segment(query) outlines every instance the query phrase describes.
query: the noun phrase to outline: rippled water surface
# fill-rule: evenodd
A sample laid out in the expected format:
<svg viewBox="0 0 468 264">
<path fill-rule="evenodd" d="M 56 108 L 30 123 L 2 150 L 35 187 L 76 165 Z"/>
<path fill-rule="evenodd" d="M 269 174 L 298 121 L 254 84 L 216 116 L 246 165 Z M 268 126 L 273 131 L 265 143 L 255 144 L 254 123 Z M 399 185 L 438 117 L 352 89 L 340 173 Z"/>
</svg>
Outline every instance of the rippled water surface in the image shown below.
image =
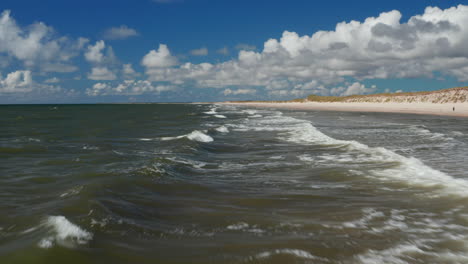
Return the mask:
<svg viewBox="0 0 468 264">
<path fill-rule="evenodd" d="M 345 263 L 468 263 L 468 121 L 462 118 L 400 114 L 283 111 L 223 105 L 148 104 L 144 105 L 110 105 L 0 106 L 0 263 Z"/>
</svg>

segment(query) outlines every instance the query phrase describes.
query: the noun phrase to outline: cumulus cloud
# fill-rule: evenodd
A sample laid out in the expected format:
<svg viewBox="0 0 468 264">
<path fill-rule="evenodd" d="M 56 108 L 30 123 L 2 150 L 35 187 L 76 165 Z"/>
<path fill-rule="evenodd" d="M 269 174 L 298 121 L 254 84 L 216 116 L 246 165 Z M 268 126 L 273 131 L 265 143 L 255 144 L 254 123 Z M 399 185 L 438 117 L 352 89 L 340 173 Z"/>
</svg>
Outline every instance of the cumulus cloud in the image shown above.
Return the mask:
<svg viewBox="0 0 468 264">
<path fill-rule="evenodd" d="M 132 64 L 123 64 L 123 65 L 122 71 L 124 78 L 129 79 L 133 79 L 135 77 L 139 76 L 140 74 L 135 71 L 132 66 Z"/>
<path fill-rule="evenodd" d="M 138 36 L 139 34 L 136 30 L 125 25 L 121 25 L 120 27 L 113 27 L 106 30 L 103 37 L 106 39 L 113 40 L 117 40 L 126 39 L 130 37 Z"/>
<path fill-rule="evenodd" d="M 232 95 L 238 95 L 255 94 L 256 92 L 256 90 L 254 89 L 240 89 L 232 90 L 228 88 L 223 91 L 223 93 L 225 96 Z"/>
<path fill-rule="evenodd" d="M 167 45 L 163 44 L 160 44 L 158 50 L 152 50 L 147 54 L 143 57 L 141 64 L 146 67 L 149 68 L 163 68 L 170 67 L 174 66 L 178 64 L 178 61 L 176 57 L 172 56 L 169 49 L 168 49 Z"/>
<path fill-rule="evenodd" d="M 206 48 L 201 48 L 199 49 L 195 49 L 190 51 L 191 55 L 196 56 L 204 56 L 208 55 L 208 49 Z"/>
<path fill-rule="evenodd" d="M 114 80 L 117 78 L 115 73 L 114 73 L 106 67 L 93 67 L 91 73 L 88 74 L 88 79 L 95 80 Z"/>
<path fill-rule="evenodd" d="M 33 87 L 32 84 L 33 84 L 31 72 L 32 71 L 18 71 L 12 72 L 7 75 L 5 79 L 0 79 L 0 92 L 3 93 L 17 93 L 28 92 L 32 91 Z"/>
<path fill-rule="evenodd" d="M 52 78 L 47 79 L 43 82 L 46 83 L 59 83 L 60 81 L 61 80 L 56 77 L 54 77 Z"/>
<path fill-rule="evenodd" d="M 460 81 L 466 81 L 468 74 L 468 6 L 461 5 L 443 10 L 436 7 L 427 7 L 423 14 L 414 16 L 403 22 L 401 13 L 395 10 L 382 13 L 376 17 L 370 17 L 361 22 L 355 21 L 338 23 L 333 31 L 318 31 L 311 35 L 301 36 L 294 32 L 285 31 L 279 39 L 266 40 L 262 51 L 251 50 L 247 47 L 241 47 L 237 58 L 221 63 L 214 64 L 206 63 L 199 64 L 185 63 L 177 67 L 175 63 L 154 63 L 152 69 L 147 71 L 149 80 L 167 82 L 176 85 L 189 85 L 197 87 L 225 88 L 234 86 L 263 87 L 271 94 L 279 96 L 292 95 L 317 91 L 331 94 L 331 87 L 343 87 L 341 93 L 348 94 L 359 92 L 367 92 L 373 87 L 367 88 L 354 83 L 360 83 L 365 80 L 399 78 L 432 78 L 436 72 L 456 77 Z M 166 45 L 163 52 L 150 51 L 157 62 L 166 60 L 160 57 L 171 56 Z M 346 80 L 352 82 L 352 87 L 343 86 Z M 165 56 L 157 55 L 159 53 L 164 53 Z"/>
<path fill-rule="evenodd" d="M 377 88 L 374 84 L 370 87 L 366 87 L 365 85 L 358 82 L 356 82 L 346 87 L 337 87 L 330 89 L 330 94 L 334 95 L 345 96 L 356 95 L 369 94 L 375 92 Z"/>
<path fill-rule="evenodd" d="M 84 55 L 86 60 L 93 65 L 91 71 L 88 75 L 88 79 L 95 80 L 114 80 L 118 77 L 116 73 L 118 70 L 118 62 L 117 58 L 114 53 L 111 46 L 106 47 L 105 41 L 101 40 L 92 45 L 88 45 L 86 52 Z"/>
<path fill-rule="evenodd" d="M 0 94 L 17 95 L 23 96 L 25 93 L 29 93 L 34 92 L 34 94 L 38 94 L 43 93 L 49 94 L 58 92 L 62 89 L 56 86 L 38 83 L 33 81 L 32 72 L 28 70 L 20 70 L 9 73 L 3 80 L 0 75 Z"/>
<path fill-rule="evenodd" d="M 41 22 L 35 23 L 26 27 L 20 27 L 12 17 L 10 10 L 5 10 L 0 15 L 0 55 L 3 53 L 13 58 L 22 62 L 26 67 L 30 68 L 34 66 L 49 65 L 49 69 L 53 69 L 50 65 L 59 64 L 68 64 L 71 59 L 77 56 L 88 40 L 84 38 L 73 40 L 66 37 L 58 36 L 54 29 Z"/>
<path fill-rule="evenodd" d="M 139 95 L 147 93 L 158 93 L 176 90 L 178 87 L 171 85 L 153 85 L 150 81 L 144 80 L 126 80 L 121 83 L 114 85 L 107 83 L 95 83 L 92 87 L 87 89 L 85 93 L 91 96 L 106 95 Z"/>
<path fill-rule="evenodd" d="M 101 40 L 95 43 L 95 45 L 89 45 L 85 54 L 85 57 L 88 62 L 96 63 L 100 63 L 103 61 L 104 57 L 103 51 L 105 47 L 105 42 Z"/>
</svg>

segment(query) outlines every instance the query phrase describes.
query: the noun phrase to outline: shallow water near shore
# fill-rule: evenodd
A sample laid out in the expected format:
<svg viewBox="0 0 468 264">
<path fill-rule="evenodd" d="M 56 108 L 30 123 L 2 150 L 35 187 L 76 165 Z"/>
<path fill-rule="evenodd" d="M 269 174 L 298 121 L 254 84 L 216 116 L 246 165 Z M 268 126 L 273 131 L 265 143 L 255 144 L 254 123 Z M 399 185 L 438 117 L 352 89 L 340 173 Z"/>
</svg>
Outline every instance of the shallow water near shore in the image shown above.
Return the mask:
<svg viewBox="0 0 468 264">
<path fill-rule="evenodd" d="M 465 161 L 468 150 L 468 123 L 466 118 L 402 114 L 259 109 L 229 105 L 150 104 L 146 105 L 116 105 L 0 106 L 0 263 L 320 263 L 468 263 L 468 165 Z"/>
</svg>

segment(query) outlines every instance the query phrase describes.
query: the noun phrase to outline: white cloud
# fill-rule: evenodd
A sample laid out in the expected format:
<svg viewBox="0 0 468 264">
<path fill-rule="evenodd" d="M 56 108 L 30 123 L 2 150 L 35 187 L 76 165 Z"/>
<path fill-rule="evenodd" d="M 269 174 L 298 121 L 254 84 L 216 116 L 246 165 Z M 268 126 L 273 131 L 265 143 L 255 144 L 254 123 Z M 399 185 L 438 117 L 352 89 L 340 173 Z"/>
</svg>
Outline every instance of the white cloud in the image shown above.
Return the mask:
<svg viewBox="0 0 468 264">
<path fill-rule="evenodd" d="M 48 83 L 59 83 L 60 81 L 61 80 L 56 77 L 54 77 L 52 78 L 47 79 L 43 82 Z"/>
<path fill-rule="evenodd" d="M 195 49 L 190 51 L 191 55 L 196 56 L 204 56 L 208 55 L 208 49 L 206 48 L 201 48 L 199 49 Z"/>
<path fill-rule="evenodd" d="M 100 40 L 93 45 L 89 45 L 85 54 L 85 59 L 93 65 L 92 69 L 90 74 L 88 74 L 88 79 L 95 80 L 115 80 L 117 77 L 116 72 L 120 70 L 116 67 L 118 66 L 120 67 L 117 58 L 114 53 L 112 47 L 108 46 L 107 48 L 104 41 Z M 125 65 L 124 68 L 125 71 Z"/>
<path fill-rule="evenodd" d="M 136 30 L 125 25 L 121 25 L 120 27 L 114 27 L 110 28 L 105 31 L 104 36 L 105 39 L 114 40 L 119 40 L 124 39 L 135 36 L 138 36 L 139 34 Z"/>
<path fill-rule="evenodd" d="M 72 58 L 77 56 L 88 40 L 84 38 L 79 38 L 75 41 L 65 37 L 58 36 L 54 29 L 41 22 L 37 22 L 26 27 L 20 27 L 12 17 L 10 10 L 5 10 L 0 15 L 0 54 L 5 53 L 9 56 L 24 63 L 26 67 L 30 68 L 34 66 L 40 66 L 44 64 L 48 65 L 68 63 Z"/>
<path fill-rule="evenodd" d="M 50 94 L 58 92 L 62 89 L 56 86 L 37 83 L 33 81 L 32 72 L 28 70 L 20 70 L 9 73 L 3 80 L 0 75 L 0 94 L 19 95 L 24 99 L 24 94 L 33 92 L 35 96 L 42 93 Z"/>
<path fill-rule="evenodd" d="M 163 68 L 170 67 L 174 66 L 178 64 L 177 58 L 171 55 L 171 54 L 166 44 L 160 44 L 158 50 L 152 50 L 147 54 L 143 57 L 141 64 L 146 67 L 149 68 Z"/>
<path fill-rule="evenodd" d="M 219 54 L 225 55 L 225 56 L 229 55 L 229 50 L 225 45 L 225 47 L 218 49 L 216 52 Z"/>
<path fill-rule="evenodd" d="M 135 71 L 132 66 L 132 64 L 123 64 L 122 73 L 123 71 L 123 76 L 128 79 L 133 79 L 131 78 L 136 77 L 140 75 L 140 74 Z"/>
<path fill-rule="evenodd" d="M 255 94 L 256 92 L 256 90 L 254 89 L 240 89 L 232 90 L 228 88 L 223 91 L 223 93 L 225 96 L 232 95 L 238 95 Z"/>
<path fill-rule="evenodd" d="M 376 88 L 374 85 L 369 88 L 365 87 L 365 85 L 358 82 L 356 82 L 351 85 L 347 87 L 345 91 L 341 94 L 339 94 L 344 96 L 355 95 L 359 95 L 366 94 L 370 93 L 375 92 Z"/>
<path fill-rule="evenodd" d="M 12 72 L 7 75 L 5 79 L 0 79 L 0 93 L 18 93 L 29 92 L 33 90 L 33 84 L 31 72 L 26 70 L 24 71 L 18 71 Z"/>
<path fill-rule="evenodd" d="M 304 92 L 319 92 L 323 94 L 332 94 L 330 87 L 341 87 L 341 93 L 365 92 L 372 88 L 354 86 L 350 88 L 342 84 L 346 81 L 361 83 L 363 80 L 399 78 L 432 78 L 435 71 L 456 77 L 460 81 L 466 81 L 468 74 L 468 6 L 460 5 L 443 10 L 435 7 L 428 7 L 423 14 L 410 17 L 408 21 L 402 23 L 400 11 L 383 12 L 377 17 L 370 17 L 361 22 L 355 21 L 338 23 L 334 31 L 319 31 L 312 35 L 299 36 L 296 32 L 285 31 L 280 38 L 267 40 L 262 51 L 247 50 L 244 46 L 236 59 L 216 64 L 205 63 L 201 64 L 184 63 L 178 67 L 166 68 L 169 64 L 155 63 L 154 66 L 161 65 L 147 70 L 149 80 L 167 82 L 177 85 L 189 85 L 197 87 L 225 88 L 235 86 L 257 86 L 264 87 L 274 95 L 296 95 Z M 174 67 L 177 63 L 170 63 Z M 335 93 L 340 92 L 335 88 Z"/>
<path fill-rule="evenodd" d="M 114 80 L 117 78 L 115 74 L 116 73 L 114 73 L 106 67 L 93 67 L 91 73 L 88 74 L 88 79 L 95 80 Z"/>
<path fill-rule="evenodd" d="M 173 91 L 177 89 L 177 87 L 173 85 L 153 85 L 150 81 L 144 80 L 126 80 L 116 85 L 112 85 L 108 83 L 98 83 L 94 84 L 92 88 L 88 88 L 86 91 L 87 94 L 91 96 L 106 95 L 139 95 L 149 93 L 154 93 L 158 94 L 162 92 Z"/>
<path fill-rule="evenodd" d="M 89 45 L 85 54 L 85 57 L 88 62 L 95 63 L 99 63 L 103 62 L 104 58 L 103 49 L 104 51 L 105 46 L 105 42 L 101 40 L 95 43 L 95 45 Z"/>
</svg>

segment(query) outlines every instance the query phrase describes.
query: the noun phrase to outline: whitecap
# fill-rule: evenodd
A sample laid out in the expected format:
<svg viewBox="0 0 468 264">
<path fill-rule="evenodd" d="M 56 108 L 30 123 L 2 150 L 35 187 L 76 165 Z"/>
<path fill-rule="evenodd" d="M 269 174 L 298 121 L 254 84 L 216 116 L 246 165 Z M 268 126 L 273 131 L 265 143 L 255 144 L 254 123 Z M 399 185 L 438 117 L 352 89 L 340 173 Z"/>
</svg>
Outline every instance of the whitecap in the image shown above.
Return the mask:
<svg viewBox="0 0 468 264">
<path fill-rule="evenodd" d="M 226 227 L 229 230 L 240 230 L 247 229 L 249 226 L 250 225 L 244 222 L 238 222 L 240 223 L 233 224 Z"/>
<path fill-rule="evenodd" d="M 49 216 L 43 223 L 44 226 L 50 228 L 51 234 L 45 238 L 42 239 L 38 244 L 39 247 L 44 248 L 49 248 L 57 244 L 66 247 L 74 247 L 78 245 L 83 245 L 88 243 L 93 238 L 93 234 L 70 222 L 66 217 L 62 216 Z"/>
<path fill-rule="evenodd" d="M 228 133 L 229 131 L 227 127 L 225 126 L 221 126 L 215 129 L 215 130 L 222 133 Z"/>
<path fill-rule="evenodd" d="M 90 145 L 85 145 L 81 148 L 84 150 L 99 150 L 99 147 Z"/>
<path fill-rule="evenodd" d="M 268 116 L 262 119 L 252 119 L 248 120 L 232 129 L 236 131 L 275 131 L 279 132 L 278 139 L 299 144 L 312 145 L 317 145 L 342 149 L 347 152 L 337 155 L 322 155 L 313 158 L 307 155 L 299 156 L 299 159 L 306 162 L 318 162 L 322 164 L 336 162 L 356 164 L 369 163 L 385 163 L 391 167 L 384 169 L 376 169 L 364 172 L 357 170 L 352 172 L 357 175 L 381 181 L 393 182 L 397 181 L 412 187 L 428 189 L 430 191 L 424 193 L 430 196 L 449 196 L 468 197 L 468 181 L 460 178 L 455 178 L 440 171 L 428 166 L 418 159 L 413 157 L 406 157 L 382 147 L 370 147 L 357 141 L 341 140 L 330 137 L 321 132 L 308 121 L 291 117 L 283 116 L 279 112 L 274 116 Z M 436 139 L 452 140 L 445 135 L 424 131 L 428 129 L 422 126 L 417 127 L 413 125 L 413 129 L 419 130 L 420 133 L 428 133 L 429 137 Z"/>
<path fill-rule="evenodd" d="M 292 255 L 299 258 L 306 259 L 319 259 L 321 258 L 315 256 L 308 252 L 304 250 L 296 249 L 289 249 L 285 248 L 287 249 L 278 249 L 271 251 L 267 251 L 260 253 L 255 256 L 258 259 L 270 258 L 274 255 Z"/>
<path fill-rule="evenodd" d="M 155 139 L 147 138 L 140 138 L 137 140 L 144 141 L 151 141 Z"/>
<path fill-rule="evenodd" d="M 207 114 L 211 114 L 212 115 L 217 114 L 217 113 L 216 109 L 218 108 L 213 107 L 215 108 L 212 108 L 208 111 L 203 113 Z"/>
<path fill-rule="evenodd" d="M 213 138 L 211 136 L 207 135 L 200 131 L 196 130 L 194 131 L 193 131 L 189 134 L 185 136 L 189 139 L 201 142 L 212 142 L 213 140 Z"/>
<path fill-rule="evenodd" d="M 66 191 L 60 195 L 60 197 L 64 197 L 76 195 L 80 193 L 83 188 L 83 186 L 78 186 L 74 187 Z"/>
<path fill-rule="evenodd" d="M 190 133 L 185 135 L 173 137 L 161 137 L 161 140 L 166 141 L 172 140 L 176 139 L 187 138 L 194 141 L 203 142 L 211 142 L 214 140 L 211 136 L 207 135 L 200 131 L 196 130 L 195 130 Z"/>
<path fill-rule="evenodd" d="M 226 118 L 227 118 L 227 117 L 223 115 L 215 114 L 214 117 L 220 118 L 224 118 L 222 119 Z"/>
<path fill-rule="evenodd" d="M 419 159 L 412 157 L 407 158 L 383 147 L 378 147 L 374 148 L 355 141 L 338 140 L 330 137 L 317 130 L 314 126 L 306 121 L 298 122 L 302 120 L 287 117 L 283 118 L 283 127 L 287 127 L 284 123 L 289 123 L 289 132 L 280 138 L 287 141 L 296 143 L 305 144 L 331 145 L 345 147 L 349 151 L 360 153 L 358 162 L 363 162 L 367 159 L 370 162 L 381 162 L 394 163 L 395 165 L 388 169 L 376 169 L 363 176 L 373 178 L 378 180 L 394 182 L 396 180 L 407 184 L 410 186 L 428 188 L 433 189 L 437 195 L 456 195 L 460 197 L 467 197 L 468 181 L 459 178 L 455 178 L 426 165 Z M 344 156 L 342 162 L 351 162 L 351 157 Z M 305 155 L 301 159 L 309 161 Z M 283 128 L 279 127 L 276 129 L 283 132 Z"/>
<path fill-rule="evenodd" d="M 365 208 L 361 211 L 363 212 L 363 216 L 359 219 L 352 221 L 343 223 L 343 226 L 347 228 L 366 228 L 370 222 L 374 220 L 376 218 L 381 218 L 385 216 L 383 213 L 372 208 Z"/>
</svg>

